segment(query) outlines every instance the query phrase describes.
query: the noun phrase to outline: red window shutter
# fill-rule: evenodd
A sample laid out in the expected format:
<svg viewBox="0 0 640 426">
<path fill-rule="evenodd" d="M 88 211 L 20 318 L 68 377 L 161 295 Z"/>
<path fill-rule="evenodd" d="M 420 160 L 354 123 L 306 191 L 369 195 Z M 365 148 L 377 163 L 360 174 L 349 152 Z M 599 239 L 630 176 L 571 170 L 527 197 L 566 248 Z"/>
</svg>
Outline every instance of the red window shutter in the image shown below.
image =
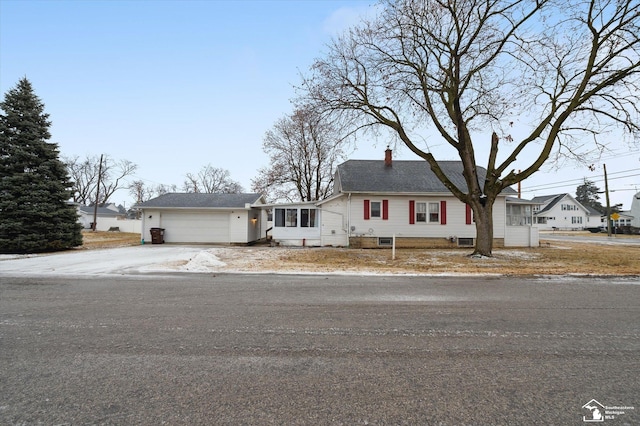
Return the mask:
<svg viewBox="0 0 640 426">
<path fill-rule="evenodd" d="M 382 203 L 382 219 L 384 220 L 388 220 L 388 200 L 383 200 Z"/>
<path fill-rule="evenodd" d="M 441 225 L 446 225 L 447 222 L 446 217 L 446 201 L 441 201 L 440 204 L 440 215 Z"/>
<path fill-rule="evenodd" d="M 370 218 L 370 200 L 364 200 L 364 218 L 365 220 L 369 220 Z"/>
<path fill-rule="evenodd" d="M 410 200 L 409 203 L 409 224 L 415 224 L 415 202 L 414 200 Z"/>
<path fill-rule="evenodd" d="M 472 224 L 472 209 L 470 205 L 468 204 L 466 204 L 466 224 L 468 225 Z"/>
</svg>

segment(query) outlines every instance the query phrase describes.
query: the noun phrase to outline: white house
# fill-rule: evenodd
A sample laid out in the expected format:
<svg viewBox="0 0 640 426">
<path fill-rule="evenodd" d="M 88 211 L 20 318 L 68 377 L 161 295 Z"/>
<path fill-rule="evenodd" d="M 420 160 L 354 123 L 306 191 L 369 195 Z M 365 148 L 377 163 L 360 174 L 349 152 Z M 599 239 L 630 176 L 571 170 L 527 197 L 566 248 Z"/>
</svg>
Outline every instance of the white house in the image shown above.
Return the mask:
<svg viewBox="0 0 640 426">
<path fill-rule="evenodd" d="M 387 149 L 385 161 L 367 160 L 350 160 L 339 165 L 335 174 L 333 195 L 322 201 L 274 206 L 273 240 L 284 245 L 310 245 L 364 247 L 379 247 L 390 246 L 395 236 L 397 247 L 441 247 L 474 246 L 476 233 L 471 207 L 454 197 L 436 176 L 425 161 L 392 161 L 391 151 Z M 493 211 L 495 246 L 538 246 L 537 231 L 531 227 L 531 218 L 507 225 L 507 196 L 515 194 L 514 189 L 508 188 L 496 200 Z M 466 184 L 462 175 L 462 162 L 446 161 L 439 163 L 443 171 L 461 190 L 466 190 Z M 486 172 L 479 167 L 480 179 Z"/>
<path fill-rule="evenodd" d="M 118 208 L 113 204 L 109 204 L 103 207 L 98 207 L 96 212 L 96 231 L 118 231 L 132 233 L 141 233 L 141 220 L 127 218 L 126 213 L 120 212 Z M 92 229 L 94 220 L 94 206 L 82 206 L 76 204 L 78 212 L 78 220 L 82 225 L 84 229 Z"/>
<path fill-rule="evenodd" d="M 627 212 L 622 212 L 631 217 L 631 221 L 630 225 L 637 228 L 640 228 L 640 191 L 633 196 L 631 205 L 631 209 Z"/>
<path fill-rule="evenodd" d="M 535 204 L 534 209 L 534 225 L 540 229 L 545 230 L 561 229 L 564 230 L 581 230 L 586 228 L 597 227 L 601 226 L 601 214 L 584 206 L 576 200 L 569 193 L 535 197 L 532 201 Z"/>
<path fill-rule="evenodd" d="M 264 196 L 255 193 L 233 194 L 171 193 L 168 193 L 133 207 L 142 210 L 142 223 L 141 240 L 152 241 L 151 228 L 157 228 L 162 229 L 164 242 L 172 243 L 246 244 L 254 242 L 263 237 L 266 230 L 266 213 L 261 207 L 264 203 Z"/>
<path fill-rule="evenodd" d="M 118 208 L 113 204 L 109 204 L 105 206 L 95 209 L 94 206 L 89 206 L 79 205 L 77 206 L 79 218 L 79 221 L 85 229 L 91 229 L 94 221 L 94 212 L 96 215 L 96 223 L 100 226 L 105 218 L 107 221 L 116 220 L 117 218 L 126 216 L 126 214 L 120 212 Z M 97 230 L 103 230 L 102 228 Z"/>
</svg>

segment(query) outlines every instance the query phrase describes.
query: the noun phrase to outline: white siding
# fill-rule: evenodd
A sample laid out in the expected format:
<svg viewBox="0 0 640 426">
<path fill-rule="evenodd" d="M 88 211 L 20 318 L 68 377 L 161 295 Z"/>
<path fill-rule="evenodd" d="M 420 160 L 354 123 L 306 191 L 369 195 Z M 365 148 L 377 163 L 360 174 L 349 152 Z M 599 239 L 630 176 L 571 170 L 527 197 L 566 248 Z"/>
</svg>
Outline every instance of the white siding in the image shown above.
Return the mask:
<svg viewBox="0 0 640 426">
<path fill-rule="evenodd" d="M 506 219 L 506 197 L 498 197 L 495 201 L 493 208 L 494 238 L 505 238 L 505 245 L 507 237 L 505 227 Z"/>
<path fill-rule="evenodd" d="M 244 243 L 248 242 L 248 225 L 250 224 L 248 211 L 243 210 L 241 211 L 233 211 L 228 214 L 229 234 L 229 243 Z"/>
<path fill-rule="evenodd" d="M 506 226 L 505 247 L 539 247 L 539 238 L 538 229 L 530 226 Z"/>
<path fill-rule="evenodd" d="M 632 216 L 631 225 L 635 227 L 640 227 L 640 191 L 633 196 L 631 204 L 631 208 L 628 213 Z"/>
<path fill-rule="evenodd" d="M 351 226 L 356 228 L 350 235 L 362 236 L 390 237 L 394 234 L 399 237 L 420 237 L 447 238 L 452 236 L 466 238 L 475 238 L 475 225 L 466 225 L 466 205 L 453 197 L 387 196 L 376 197 L 359 195 L 351 198 Z M 442 200 L 446 200 L 446 224 L 434 223 L 409 223 L 409 200 L 420 202 L 429 202 L 438 203 Z M 388 220 L 378 218 L 364 219 L 364 200 L 380 201 L 384 199 L 389 200 L 389 215 Z M 503 226 L 499 226 L 494 236 L 500 238 L 504 233 Z M 505 222 L 496 222 L 501 225 Z"/>
<path fill-rule="evenodd" d="M 342 197 L 335 200 L 322 204 L 322 214 L 321 243 L 325 246 L 347 247 L 349 243 L 348 239 L 346 197 Z"/>
</svg>

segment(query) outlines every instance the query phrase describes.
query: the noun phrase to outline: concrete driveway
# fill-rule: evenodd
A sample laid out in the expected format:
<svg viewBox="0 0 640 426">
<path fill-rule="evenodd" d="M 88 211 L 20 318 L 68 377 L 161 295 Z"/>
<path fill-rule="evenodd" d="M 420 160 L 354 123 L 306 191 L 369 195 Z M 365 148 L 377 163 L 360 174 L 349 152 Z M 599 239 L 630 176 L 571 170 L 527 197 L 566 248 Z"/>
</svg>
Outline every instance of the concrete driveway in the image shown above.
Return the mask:
<svg viewBox="0 0 640 426">
<path fill-rule="evenodd" d="M 154 272 L 166 272 L 171 271 L 171 267 L 188 262 L 206 249 L 205 247 L 174 246 L 158 245 L 142 245 L 140 246 L 93 250 L 81 250 L 61 252 L 50 254 L 16 256 L 8 255 L 0 256 L 0 274 L 9 275 L 26 275 L 30 276 L 43 275 L 121 275 Z"/>
</svg>

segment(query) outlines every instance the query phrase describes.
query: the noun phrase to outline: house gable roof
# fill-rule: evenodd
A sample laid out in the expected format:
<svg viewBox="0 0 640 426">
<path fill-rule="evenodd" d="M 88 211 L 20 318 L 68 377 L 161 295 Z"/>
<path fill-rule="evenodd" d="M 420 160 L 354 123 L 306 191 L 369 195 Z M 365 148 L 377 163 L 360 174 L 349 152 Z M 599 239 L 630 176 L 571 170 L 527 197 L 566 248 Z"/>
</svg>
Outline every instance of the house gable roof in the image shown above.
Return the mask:
<svg viewBox="0 0 640 426">
<path fill-rule="evenodd" d="M 376 160 L 348 160 L 337 167 L 334 192 L 349 193 L 353 192 L 372 193 L 451 193 L 435 175 L 426 161 L 393 161 L 392 166 L 386 166 L 384 161 Z M 438 163 L 446 175 L 461 191 L 467 191 L 467 186 L 463 176 L 463 166 L 461 161 L 443 161 Z M 478 178 L 482 183 L 486 175 L 485 168 L 478 167 Z M 502 194 L 514 194 L 517 192 L 511 188 L 506 188 Z"/>
<path fill-rule="evenodd" d="M 229 208 L 244 209 L 247 204 L 254 204 L 262 201 L 262 195 L 257 193 L 225 194 L 184 193 L 168 193 L 135 206 L 144 210 L 146 208 Z"/>
<path fill-rule="evenodd" d="M 586 214 L 591 215 L 601 215 L 598 212 L 583 205 L 574 198 L 568 193 L 562 193 L 564 194 L 559 194 L 544 196 L 539 196 L 534 198 L 533 200 L 542 204 L 546 204 L 547 205 L 535 214 L 538 215 L 549 211 L 561 201 L 567 199 L 571 201 L 578 206 L 584 210 Z"/>
<path fill-rule="evenodd" d="M 536 213 L 537 216 L 550 210 L 568 194 L 554 194 L 556 195 L 551 195 L 534 197 L 532 201 L 542 204 L 546 204 L 541 210 Z"/>
</svg>

